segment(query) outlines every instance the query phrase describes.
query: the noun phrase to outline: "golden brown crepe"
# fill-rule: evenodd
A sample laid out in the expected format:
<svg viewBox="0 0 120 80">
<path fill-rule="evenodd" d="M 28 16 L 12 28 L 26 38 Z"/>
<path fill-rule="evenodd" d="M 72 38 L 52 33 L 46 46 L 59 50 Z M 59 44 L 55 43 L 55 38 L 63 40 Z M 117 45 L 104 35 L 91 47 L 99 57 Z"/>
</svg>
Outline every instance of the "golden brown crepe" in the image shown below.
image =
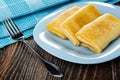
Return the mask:
<svg viewBox="0 0 120 80">
<path fill-rule="evenodd" d="M 95 53 L 99 53 L 112 41 L 117 38 L 120 34 L 120 20 L 113 16 L 114 15 L 109 14 L 105 14 L 96 19 L 92 22 L 84 26 L 81 30 L 76 33 L 77 38 L 82 42 L 82 45 L 87 47 L 94 51 Z"/>
<path fill-rule="evenodd" d="M 61 23 L 61 28 L 63 32 L 74 45 L 79 45 L 80 43 L 80 42 L 76 37 L 75 35 L 77 31 L 79 31 L 83 26 L 92 21 L 98 17 L 102 15 L 101 14 L 93 4 L 89 4 L 85 6 L 80 9 L 71 16 L 64 21 L 62 25 Z"/>
<path fill-rule="evenodd" d="M 54 34 L 55 34 L 60 37 L 64 39 L 66 39 L 67 38 L 61 30 L 60 25 L 70 16 L 78 10 L 81 9 L 77 6 L 73 6 L 73 7 L 67 10 L 59 15 L 50 22 L 48 23 L 46 28 L 51 32 Z"/>
</svg>

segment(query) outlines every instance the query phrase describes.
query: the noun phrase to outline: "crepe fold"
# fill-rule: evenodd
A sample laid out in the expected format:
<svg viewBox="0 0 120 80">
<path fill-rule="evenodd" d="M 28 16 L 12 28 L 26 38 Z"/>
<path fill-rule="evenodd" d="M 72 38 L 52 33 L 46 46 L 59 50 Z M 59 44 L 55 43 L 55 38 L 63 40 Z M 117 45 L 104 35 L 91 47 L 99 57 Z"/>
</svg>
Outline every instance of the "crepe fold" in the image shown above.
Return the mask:
<svg viewBox="0 0 120 80">
<path fill-rule="evenodd" d="M 56 17 L 46 25 L 47 30 L 56 35 L 63 39 L 66 39 L 67 38 L 66 35 L 65 36 L 63 32 L 60 27 L 60 26 L 64 21 L 78 10 L 81 9 L 77 6 L 73 6 L 73 7 L 68 9 Z"/>
<path fill-rule="evenodd" d="M 71 16 L 64 21 L 61 25 L 61 28 L 63 32 L 74 45 L 80 45 L 80 41 L 77 39 L 75 35 L 76 33 L 77 32 L 85 25 L 92 21 L 98 17 L 102 15 L 101 14 L 96 7 L 92 4 L 89 4 L 81 8 L 77 11 Z"/>
<path fill-rule="evenodd" d="M 117 38 L 120 34 L 120 20 L 118 19 L 114 16 L 110 14 L 105 14 L 96 19 L 92 22 L 84 26 L 81 30 L 76 33 L 76 37 L 83 43 L 81 45 L 85 46 L 89 48 L 95 52 L 96 53 L 101 53 L 99 52 L 103 51 L 104 48 L 107 47 L 110 42 Z"/>
</svg>

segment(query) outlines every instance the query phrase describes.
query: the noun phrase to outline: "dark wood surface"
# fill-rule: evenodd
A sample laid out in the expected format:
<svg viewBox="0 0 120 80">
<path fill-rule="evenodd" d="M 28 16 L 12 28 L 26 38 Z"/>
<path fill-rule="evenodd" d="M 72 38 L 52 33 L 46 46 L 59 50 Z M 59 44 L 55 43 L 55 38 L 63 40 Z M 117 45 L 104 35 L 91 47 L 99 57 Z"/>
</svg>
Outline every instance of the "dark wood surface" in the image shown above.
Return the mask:
<svg viewBox="0 0 120 80">
<path fill-rule="evenodd" d="M 53 56 L 49 54 L 39 47 L 34 41 L 32 37 L 27 40 L 30 45 L 38 52 L 41 54 L 50 61 L 51 61 L 57 65 L 62 69 L 64 73 L 64 77 L 60 78 L 57 78 L 50 75 L 40 60 L 35 56 L 31 50 L 22 43 L 20 42 L 10 45 L 2 49 L 2 51 L 0 51 L 0 80 L 120 80 L 120 57 L 119 57 L 115 59 L 104 63 L 98 64 L 89 65 L 77 64 L 72 63 L 64 61 Z M 120 4 L 120 3 L 115 4 L 118 5 Z"/>
</svg>

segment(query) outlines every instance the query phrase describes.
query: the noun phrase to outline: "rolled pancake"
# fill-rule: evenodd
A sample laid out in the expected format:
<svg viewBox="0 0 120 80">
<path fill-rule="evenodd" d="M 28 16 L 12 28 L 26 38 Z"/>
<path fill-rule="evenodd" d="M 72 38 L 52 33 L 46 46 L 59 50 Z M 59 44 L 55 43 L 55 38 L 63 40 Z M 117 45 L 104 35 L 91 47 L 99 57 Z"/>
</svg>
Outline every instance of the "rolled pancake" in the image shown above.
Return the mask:
<svg viewBox="0 0 120 80">
<path fill-rule="evenodd" d="M 89 48 L 95 52 L 95 53 L 99 53 L 112 41 L 117 38 L 120 34 L 120 20 L 113 16 L 114 15 L 109 14 L 105 14 L 96 19 L 92 22 L 84 26 L 81 30 L 76 33 L 76 37 L 83 43 L 81 45 L 85 46 Z"/>
<path fill-rule="evenodd" d="M 80 45 L 80 41 L 77 39 L 75 35 L 76 33 L 77 32 L 85 25 L 92 21 L 98 17 L 102 15 L 101 14 L 96 7 L 92 4 L 89 4 L 81 8 L 77 11 L 71 16 L 64 21 L 61 25 L 61 28 L 63 32 L 74 45 Z"/>
<path fill-rule="evenodd" d="M 54 34 L 64 39 L 66 39 L 67 38 L 61 30 L 60 25 L 70 16 L 78 10 L 81 9 L 77 6 L 73 6 L 73 7 L 67 10 L 56 17 L 50 22 L 48 23 L 46 27 L 48 30 L 49 31 Z"/>
</svg>

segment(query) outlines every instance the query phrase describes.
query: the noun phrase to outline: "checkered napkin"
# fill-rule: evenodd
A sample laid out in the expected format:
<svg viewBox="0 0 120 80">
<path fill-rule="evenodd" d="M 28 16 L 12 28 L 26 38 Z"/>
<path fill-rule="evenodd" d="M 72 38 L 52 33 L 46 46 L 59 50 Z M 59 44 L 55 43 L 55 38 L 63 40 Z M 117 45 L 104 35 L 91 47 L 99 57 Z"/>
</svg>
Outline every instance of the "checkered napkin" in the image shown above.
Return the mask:
<svg viewBox="0 0 120 80">
<path fill-rule="evenodd" d="M 84 1 L 94 1 L 92 0 L 0 0 L 0 48 L 2 48 L 10 44 L 15 43 L 15 41 L 10 38 L 9 34 L 5 28 L 2 24 L 1 21 L 5 19 L 7 17 L 12 17 L 14 20 L 16 24 L 17 24 L 21 31 L 23 31 L 23 32 L 25 36 L 25 38 L 27 38 L 31 36 L 32 36 L 33 29 L 38 22 L 40 20 L 44 17 L 52 12 L 56 9 L 57 9 L 62 6 L 73 2 Z M 120 0 L 93 0 L 96 1 L 100 1 L 109 3 L 114 4 L 116 2 L 120 1 Z"/>
</svg>

